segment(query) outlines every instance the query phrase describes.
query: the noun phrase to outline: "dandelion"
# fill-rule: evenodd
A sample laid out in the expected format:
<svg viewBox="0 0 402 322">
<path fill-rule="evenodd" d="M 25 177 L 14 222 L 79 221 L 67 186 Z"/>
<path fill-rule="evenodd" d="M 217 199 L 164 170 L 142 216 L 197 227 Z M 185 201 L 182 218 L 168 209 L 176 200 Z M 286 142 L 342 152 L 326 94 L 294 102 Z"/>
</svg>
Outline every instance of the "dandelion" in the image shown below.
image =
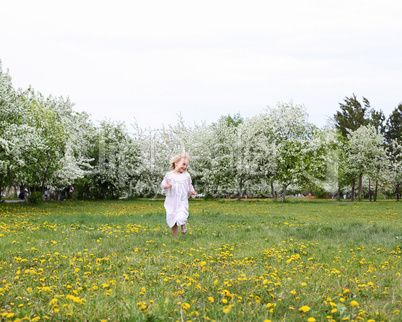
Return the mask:
<svg viewBox="0 0 402 322">
<path fill-rule="evenodd" d="M 214 303 L 214 298 L 213 297 L 209 297 L 207 298 L 208 300 L 211 304 Z"/>
<path fill-rule="evenodd" d="M 311 317 L 306 320 L 309 322 L 316 322 L 316 319 L 313 317 Z"/>
<path fill-rule="evenodd" d="M 230 312 L 234 305 L 228 305 L 227 307 L 226 305 L 223 309 L 223 313 L 225 313 L 226 314 Z"/>
<path fill-rule="evenodd" d="M 52 306 L 53 305 L 58 301 L 57 298 L 53 298 L 49 303 L 49 306 Z"/>
<path fill-rule="evenodd" d="M 300 306 L 299 311 L 305 313 L 309 311 L 310 309 L 310 307 L 309 307 L 305 305 L 301 307 Z"/>
<path fill-rule="evenodd" d="M 351 301 L 350 304 L 353 308 L 354 307 L 359 306 L 359 303 L 356 301 Z"/>
</svg>

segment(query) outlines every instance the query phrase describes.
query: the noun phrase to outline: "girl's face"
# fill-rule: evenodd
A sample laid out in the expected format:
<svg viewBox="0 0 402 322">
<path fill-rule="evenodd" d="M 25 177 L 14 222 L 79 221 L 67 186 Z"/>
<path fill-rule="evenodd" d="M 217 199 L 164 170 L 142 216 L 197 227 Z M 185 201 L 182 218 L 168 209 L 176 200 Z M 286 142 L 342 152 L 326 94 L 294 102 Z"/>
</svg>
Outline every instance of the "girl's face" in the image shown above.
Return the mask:
<svg viewBox="0 0 402 322">
<path fill-rule="evenodd" d="M 179 173 L 184 173 L 182 172 L 186 171 L 189 160 L 185 158 L 182 158 L 181 160 L 175 163 L 175 171 Z"/>
</svg>

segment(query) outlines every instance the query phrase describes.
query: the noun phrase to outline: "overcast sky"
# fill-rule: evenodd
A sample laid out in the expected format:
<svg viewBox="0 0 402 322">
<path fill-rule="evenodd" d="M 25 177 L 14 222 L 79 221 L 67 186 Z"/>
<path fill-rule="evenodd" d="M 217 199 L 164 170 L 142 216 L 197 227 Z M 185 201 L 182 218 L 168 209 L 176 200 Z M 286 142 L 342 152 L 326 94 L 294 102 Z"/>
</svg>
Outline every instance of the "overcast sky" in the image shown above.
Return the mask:
<svg viewBox="0 0 402 322">
<path fill-rule="evenodd" d="M 163 124 L 174 124 L 180 111 L 188 124 L 216 121 L 221 115 L 239 113 L 245 117 L 253 116 L 280 101 L 305 105 L 312 122 L 320 126 L 339 109 L 339 102 L 354 93 L 361 101 L 362 96 L 368 98 L 374 108 L 383 110 L 387 117 L 402 100 L 402 1 L 353 1 L 300 0 L 292 1 L 190 1 L 89 1 L 85 0 L 54 1 L 7 1 L 2 1 L 0 16 L 0 57 L 4 71 L 9 69 L 15 87 L 26 89 L 29 85 L 46 95 L 69 97 L 75 104 L 75 110 L 90 112 L 94 121 L 108 119 L 125 121 L 128 126 L 135 117 L 142 127 L 158 128 Z"/>
</svg>

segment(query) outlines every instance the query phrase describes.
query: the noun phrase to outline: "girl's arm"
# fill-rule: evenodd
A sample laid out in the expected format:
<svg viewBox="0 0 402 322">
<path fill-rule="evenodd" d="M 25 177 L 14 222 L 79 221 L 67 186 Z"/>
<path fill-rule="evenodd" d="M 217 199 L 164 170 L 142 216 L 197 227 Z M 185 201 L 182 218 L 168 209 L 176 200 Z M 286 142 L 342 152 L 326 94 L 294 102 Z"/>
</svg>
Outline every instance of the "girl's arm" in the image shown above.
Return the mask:
<svg viewBox="0 0 402 322">
<path fill-rule="evenodd" d="M 162 181 L 161 186 L 162 193 L 165 194 L 167 193 L 168 189 L 170 189 L 172 186 L 169 182 L 167 178 L 167 177 L 166 175 Z"/>
<path fill-rule="evenodd" d="M 192 184 L 192 182 L 190 174 L 188 174 L 189 180 L 189 195 L 196 195 L 196 192 Z"/>
</svg>

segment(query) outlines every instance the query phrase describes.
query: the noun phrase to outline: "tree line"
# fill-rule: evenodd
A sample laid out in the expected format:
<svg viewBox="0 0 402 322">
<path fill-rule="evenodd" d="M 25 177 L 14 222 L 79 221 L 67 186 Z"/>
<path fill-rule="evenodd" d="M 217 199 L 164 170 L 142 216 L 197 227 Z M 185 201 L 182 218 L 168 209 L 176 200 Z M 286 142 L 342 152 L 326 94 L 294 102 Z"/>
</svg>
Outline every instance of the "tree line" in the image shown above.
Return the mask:
<svg viewBox="0 0 402 322">
<path fill-rule="evenodd" d="M 331 195 L 339 198 L 346 193 L 353 199 L 366 197 L 376 200 L 378 191 L 399 198 L 402 181 L 402 104 L 398 105 L 387 119 L 382 111 L 373 109 L 365 97 L 361 104 L 354 94 L 344 99 L 332 121 L 332 125 L 320 128 L 309 122 L 305 108 L 292 102 L 278 104 L 274 107 L 269 107 L 256 116 L 245 119 L 239 114 L 223 116 L 215 122 L 186 125 L 180 115 L 176 124 L 157 129 L 143 129 L 135 121 L 129 130 L 125 123 L 105 120 L 95 125 L 87 113 L 73 111 L 74 104 L 67 98 L 45 97 L 31 87 L 25 90 L 13 88 L 11 76 L 2 70 L 0 64 L 0 190 L 11 187 L 27 192 L 32 199 L 43 199 L 46 194 L 57 200 L 72 193 L 75 198 L 86 199 L 99 199 L 129 197 L 152 197 L 159 194 L 160 181 L 169 168 L 168 162 L 171 156 L 184 150 L 191 155 L 189 170 L 197 191 L 211 197 L 236 195 L 239 199 L 244 195 L 280 197 L 283 202 L 287 193 L 309 191 L 318 196 Z"/>
</svg>

